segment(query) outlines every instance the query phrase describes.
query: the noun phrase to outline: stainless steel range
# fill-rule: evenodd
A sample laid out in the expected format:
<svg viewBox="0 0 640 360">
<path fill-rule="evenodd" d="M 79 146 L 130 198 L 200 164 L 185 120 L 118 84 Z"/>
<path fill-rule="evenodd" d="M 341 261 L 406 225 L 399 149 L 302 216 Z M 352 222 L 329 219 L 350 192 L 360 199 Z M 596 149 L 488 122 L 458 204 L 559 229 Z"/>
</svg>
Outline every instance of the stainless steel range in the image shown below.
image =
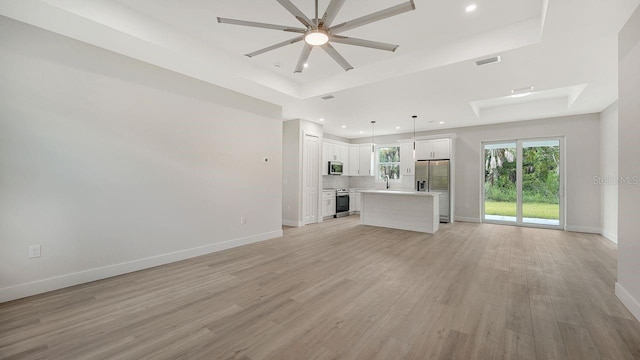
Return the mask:
<svg viewBox="0 0 640 360">
<path fill-rule="evenodd" d="M 336 189 L 336 218 L 349 215 L 349 189 Z"/>
</svg>

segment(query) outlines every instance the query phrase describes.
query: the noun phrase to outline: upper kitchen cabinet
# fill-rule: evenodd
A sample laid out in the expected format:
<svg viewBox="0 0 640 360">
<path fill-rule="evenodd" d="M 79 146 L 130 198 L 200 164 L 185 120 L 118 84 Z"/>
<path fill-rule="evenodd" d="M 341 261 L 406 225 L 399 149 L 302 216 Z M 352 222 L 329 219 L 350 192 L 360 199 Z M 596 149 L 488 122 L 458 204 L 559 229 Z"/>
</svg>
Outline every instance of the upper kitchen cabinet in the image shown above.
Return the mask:
<svg viewBox="0 0 640 360">
<path fill-rule="evenodd" d="M 340 159 L 339 161 L 343 162 L 343 176 L 347 176 L 349 175 L 350 167 L 350 147 L 347 145 L 339 145 Z"/>
<path fill-rule="evenodd" d="M 372 149 L 373 144 L 359 145 L 359 176 L 374 176 L 374 153 Z"/>
<path fill-rule="evenodd" d="M 349 152 L 349 148 L 348 144 L 343 144 L 336 142 L 327 141 L 323 141 L 323 154 L 322 175 L 329 175 L 328 166 L 329 161 L 335 161 L 343 163 L 343 175 L 348 175 Z"/>
<path fill-rule="evenodd" d="M 349 152 L 349 165 L 347 175 L 352 176 L 359 176 L 359 166 L 360 156 L 359 147 L 354 146 L 350 146 L 348 150 Z"/>
<path fill-rule="evenodd" d="M 374 176 L 374 156 L 372 150 L 372 144 L 348 144 L 339 142 L 332 140 L 325 140 L 323 143 L 323 170 L 322 175 L 329 175 L 328 165 L 329 161 L 337 161 L 343 163 L 343 176 Z"/>
<path fill-rule="evenodd" d="M 349 159 L 348 176 L 374 176 L 373 158 L 374 160 L 373 154 L 371 150 L 371 144 L 361 144 L 357 145 L 352 145 L 349 149 Z"/>
<path fill-rule="evenodd" d="M 400 146 L 400 176 L 415 176 L 415 161 L 413 157 L 413 143 L 402 143 Z"/>
<path fill-rule="evenodd" d="M 447 138 L 442 139 L 426 140 L 416 141 L 416 160 L 423 160 L 446 159 L 451 159 L 451 139 Z"/>
</svg>

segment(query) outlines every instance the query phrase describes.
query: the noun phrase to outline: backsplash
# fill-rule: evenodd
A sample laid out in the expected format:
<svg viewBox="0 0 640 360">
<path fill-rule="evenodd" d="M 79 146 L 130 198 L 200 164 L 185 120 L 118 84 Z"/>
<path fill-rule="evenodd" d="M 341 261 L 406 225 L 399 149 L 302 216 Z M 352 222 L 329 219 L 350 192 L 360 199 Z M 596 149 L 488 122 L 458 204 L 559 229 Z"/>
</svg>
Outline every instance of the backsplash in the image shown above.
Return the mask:
<svg viewBox="0 0 640 360">
<path fill-rule="evenodd" d="M 385 182 L 379 181 L 377 182 L 374 177 L 367 176 L 363 176 L 359 177 L 355 176 L 350 178 L 349 185 L 350 188 L 371 189 L 385 189 Z M 397 190 L 414 190 L 414 176 L 402 176 L 400 182 L 390 182 L 390 189 Z"/>
<path fill-rule="evenodd" d="M 385 189 L 385 182 L 376 182 L 375 177 L 355 176 L 351 177 L 345 176 L 339 176 L 325 175 L 323 178 L 323 188 L 329 188 L 333 189 L 338 188 L 348 188 L 371 189 Z M 400 182 L 390 182 L 390 189 L 399 190 L 414 190 L 414 183 L 415 177 L 411 176 L 402 176 Z"/>
<path fill-rule="evenodd" d="M 326 189 L 331 188 L 331 189 L 342 188 L 349 188 L 350 186 L 350 177 L 346 176 L 324 175 L 323 178 L 323 185 L 322 187 Z"/>
</svg>

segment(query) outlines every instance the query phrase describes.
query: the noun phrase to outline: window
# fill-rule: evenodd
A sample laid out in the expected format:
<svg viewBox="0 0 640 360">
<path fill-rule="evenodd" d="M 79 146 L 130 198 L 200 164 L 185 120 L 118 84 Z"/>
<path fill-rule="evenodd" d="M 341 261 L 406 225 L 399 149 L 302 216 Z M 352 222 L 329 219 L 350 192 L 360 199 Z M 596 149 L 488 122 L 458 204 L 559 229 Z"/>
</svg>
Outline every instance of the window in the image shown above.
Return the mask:
<svg viewBox="0 0 640 360">
<path fill-rule="evenodd" d="M 400 179 L 400 146 L 381 146 L 378 148 L 377 155 L 378 170 L 377 179 L 384 179 L 388 175 L 390 179 Z"/>
</svg>

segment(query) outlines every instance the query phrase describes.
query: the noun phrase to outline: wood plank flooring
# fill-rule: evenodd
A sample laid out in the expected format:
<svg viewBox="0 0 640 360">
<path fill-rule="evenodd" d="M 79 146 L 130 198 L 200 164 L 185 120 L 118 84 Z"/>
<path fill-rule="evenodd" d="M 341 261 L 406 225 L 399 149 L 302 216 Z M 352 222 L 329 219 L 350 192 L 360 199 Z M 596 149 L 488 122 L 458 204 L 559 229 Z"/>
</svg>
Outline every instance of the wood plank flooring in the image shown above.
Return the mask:
<svg viewBox="0 0 640 360">
<path fill-rule="evenodd" d="M 459 223 L 445 225 L 434 235 L 359 225 L 358 217 L 353 216 L 304 227 L 286 229 L 284 237 L 8 303 L 0 304 L 0 359 L 13 359 L 383 359 L 640 359 L 640 325 L 614 295 L 616 275 L 616 246 L 597 235 L 483 224 Z"/>
</svg>

